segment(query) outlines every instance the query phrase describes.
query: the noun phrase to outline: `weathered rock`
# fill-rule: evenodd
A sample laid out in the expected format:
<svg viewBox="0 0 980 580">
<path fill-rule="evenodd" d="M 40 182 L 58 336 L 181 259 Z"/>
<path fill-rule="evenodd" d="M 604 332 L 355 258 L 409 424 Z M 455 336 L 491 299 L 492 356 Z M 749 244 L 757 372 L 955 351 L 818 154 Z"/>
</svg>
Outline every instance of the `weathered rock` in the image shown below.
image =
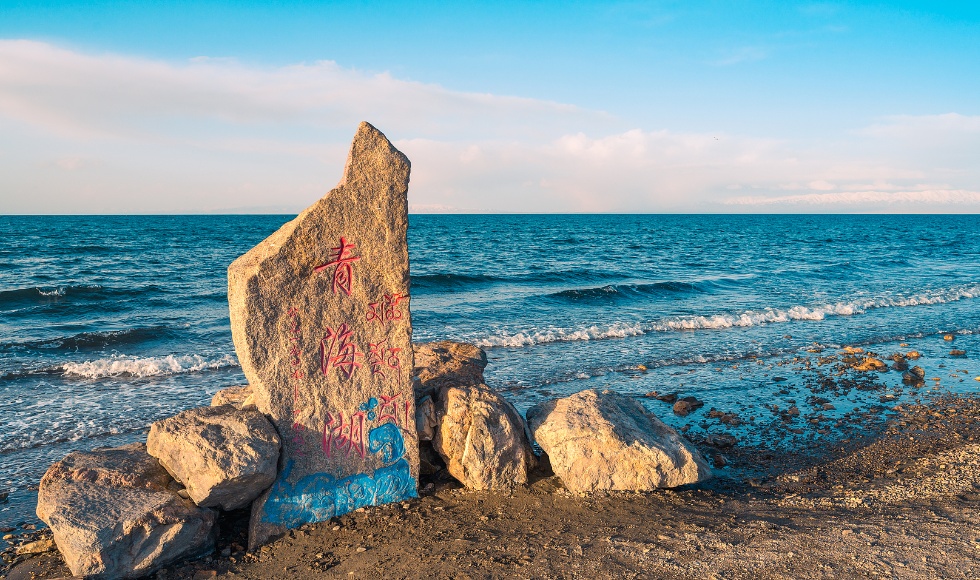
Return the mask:
<svg viewBox="0 0 980 580">
<path fill-rule="evenodd" d="M 420 441 L 433 441 L 439 427 L 439 421 L 434 401 L 430 395 L 426 395 L 416 402 L 416 421 L 418 436 Z"/>
<path fill-rule="evenodd" d="M 528 473 L 535 465 L 536 459 L 531 447 L 529 434 L 522 418 L 515 408 L 501 396 L 485 385 L 441 388 L 437 411 L 440 418 L 439 428 L 433 440 L 433 447 L 446 462 L 449 473 L 468 488 L 477 490 L 504 489 L 528 483 Z"/>
<path fill-rule="evenodd" d="M 859 364 L 853 365 L 854 370 L 861 372 L 882 371 L 886 371 L 887 367 L 884 362 L 879 359 L 870 356 L 866 356 Z"/>
<path fill-rule="evenodd" d="M 440 388 L 453 387 L 479 385 L 484 383 L 483 372 L 488 362 L 485 352 L 475 345 L 449 341 L 414 344 L 415 368 L 415 383 L 416 399 L 420 401 L 424 396 L 436 394 Z"/>
<path fill-rule="evenodd" d="M 27 543 L 18 547 L 15 552 L 18 555 L 29 555 L 45 553 L 57 549 L 57 545 L 55 543 L 53 538 L 47 538 Z"/>
<path fill-rule="evenodd" d="M 185 486 L 188 495 L 198 505 L 204 507 L 219 507 L 225 510 L 239 509 L 247 506 L 273 483 L 277 474 L 280 444 L 280 438 L 268 420 L 253 407 L 239 409 L 231 405 L 190 409 L 152 424 L 147 440 L 147 452 L 158 459 L 171 475 Z"/>
<path fill-rule="evenodd" d="M 699 453 L 671 428 L 663 423 L 632 398 L 609 391 L 586 390 L 566 398 L 549 401 L 532 407 L 527 414 L 529 425 L 536 441 L 548 455 L 553 469 L 569 490 L 582 493 L 603 490 L 627 490 L 642 491 L 693 483 L 712 476 L 709 467 Z"/>
<path fill-rule="evenodd" d="M 692 396 L 688 396 L 677 400 L 673 406 L 673 412 L 680 416 L 685 416 L 694 411 L 704 406 L 704 402 Z"/>
<path fill-rule="evenodd" d="M 212 549 L 214 541 L 213 527 L 217 513 L 179 497 L 174 491 L 179 487 L 157 460 L 147 454 L 143 445 L 133 444 L 124 447 L 72 453 L 49 468 L 41 481 L 38 494 L 37 515 L 50 526 L 54 539 L 73 575 L 97 578 L 135 578 L 182 558 L 197 556 Z"/>
<path fill-rule="evenodd" d="M 250 405 L 254 405 L 253 389 L 248 385 L 243 385 L 224 388 L 216 392 L 211 401 L 211 406 L 232 405 L 237 408 L 241 408 Z"/>
<path fill-rule="evenodd" d="M 253 391 L 258 410 L 269 416 L 283 440 L 281 471 L 270 491 L 254 502 L 249 544 L 254 547 L 290 528 L 340 515 L 363 506 L 398 501 L 416 496 L 419 465 L 412 384 L 413 358 L 409 304 L 409 274 L 407 236 L 407 195 L 410 161 L 373 126 L 362 122 L 353 141 L 343 178 L 336 188 L 233 263 L 228 270 L 231 328 L 239 361 Z"/>
</svg>

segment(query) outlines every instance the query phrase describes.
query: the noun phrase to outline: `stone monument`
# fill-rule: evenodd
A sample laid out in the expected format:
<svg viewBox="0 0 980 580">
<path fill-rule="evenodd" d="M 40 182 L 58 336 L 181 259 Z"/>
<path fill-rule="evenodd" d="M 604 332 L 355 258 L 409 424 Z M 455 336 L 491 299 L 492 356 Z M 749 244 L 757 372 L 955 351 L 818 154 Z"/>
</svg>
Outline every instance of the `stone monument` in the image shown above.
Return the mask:
<svg viewBox="0 0 980 580">
<path fill-rule="evenodd" d="M 289 529 L 338 516 L 361 507 L 399 501 L 416 496 L 419 464 L 412 381 L 413 357 L 409 303 L 409 267 L 407 241 L 407 193 L 411 162 L 374 127 L 362 122 L 353 141 L 341 183 L 327 195 L 231 264 L 228 272 L 231 327 L 238 358 L 253 390 L 257 409 L 271 418 L 283 441 L 278 476 L 272 487 L 253 503 L 249 539 L 252 548 Z"/>
</svg>

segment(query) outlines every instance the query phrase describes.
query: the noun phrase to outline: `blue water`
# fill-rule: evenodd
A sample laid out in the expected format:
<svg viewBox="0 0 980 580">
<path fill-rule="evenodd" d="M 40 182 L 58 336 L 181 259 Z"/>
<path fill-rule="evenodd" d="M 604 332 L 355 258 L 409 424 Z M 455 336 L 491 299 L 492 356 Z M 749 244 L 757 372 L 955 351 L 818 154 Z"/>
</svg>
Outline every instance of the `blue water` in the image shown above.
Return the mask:
<svg viewBox="0 0 980 580">
<path fill-rule="evenodd" d="M 409 219 L 414 340 L 471 340 L 488 351 L 487 380 L 523 409 L 541 399 L 589 388 L 610 388 L 629 393 L 682 390 L 720 408 L 750 407 L 780 363 L 809 349 L 855 344 L 886 351 L 906 340 L 926 354 L 944 357 L 950 348 L 937 336 L 953 332 L 959 346 L 973 350 L 980 334 L 980 216 L 655 216 L 585 215 L 563 216 L 416 216 Z M 48 464 L 71 450 L 126 443 L 143 438 L 149 422 L 207 402 L 216 389 L 245 382 L 231 342 L 226 301 L 226 265 L 289 220 L 290 216 L 224 216 L 0 217 L 0 489 L 14 490 L 8 503 L 0 505 L 0 524 L 26 518 L 33 510 L 31 490 Z M 956 363 L 967 372 L 952 388 L 971 391 L 980 386 L 972 358 Z M 746 371 L 747 361 L 763 375 Z"/>
</svg>

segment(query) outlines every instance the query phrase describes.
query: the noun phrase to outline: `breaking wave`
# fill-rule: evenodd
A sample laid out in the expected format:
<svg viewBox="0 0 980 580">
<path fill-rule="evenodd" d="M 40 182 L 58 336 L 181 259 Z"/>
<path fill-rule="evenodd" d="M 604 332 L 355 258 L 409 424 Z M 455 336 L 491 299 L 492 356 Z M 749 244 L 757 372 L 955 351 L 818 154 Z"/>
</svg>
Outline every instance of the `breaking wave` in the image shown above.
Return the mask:
<svg viewBox="0 0 980 580">
<path fill-rule="evenodd" d="M 110 377 L 132 377 L 139 378 L 199 372 L 209 370 L 237 367 L 239 361 L 233 356 L 228 354 L 215 358 L 208 358 L 198 355 L 171 355 L 160 357 L 137 357 L 118 355 L 97 360 L 78 363 L 72 362 L 62 365 L 61 369 L 66 376 L 77 376 L 92 379 Z"/>
<path fill-rule="evenodd" d="M 874 309 L 887 308 L 902 308 L 947 303 L 980 297 L 980 283 L 951 288 L 920 292 L 901 297 L 882 297 L 806 306 L 798 305 L 783 309 L 773 308 L 730 314 L 698 315 L 674 317 L 646 323 L 616 323 L 604 327 L 595 325 L 582 329 L 552 328 L 513 333 L 506 333 L 478 339 L 474 342 L 480 347 L 521 347 L 547 343 L 622 338 L 656 332 L 687 331 L 748 327 L 797 321 L 820 321 L 829 317 L 858 315 Z"/>
</svg>

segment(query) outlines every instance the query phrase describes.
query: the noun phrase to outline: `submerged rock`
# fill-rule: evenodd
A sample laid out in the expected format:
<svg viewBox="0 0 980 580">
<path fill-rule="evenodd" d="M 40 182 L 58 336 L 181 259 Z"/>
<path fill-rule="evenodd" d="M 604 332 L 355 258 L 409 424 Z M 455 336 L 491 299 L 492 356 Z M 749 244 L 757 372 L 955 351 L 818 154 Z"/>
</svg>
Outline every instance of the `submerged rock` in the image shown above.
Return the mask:
<svg viewBox="0 0 980 580">
<path fill-rule="evenodd" d="M 529 425 L 536 441 L 548 455 L 553 469 L 568 489 L 577 492 L 589 492 L 603 490 L 643 491 L 698 482 L 712 475 L 703 457 L 673 429 L 663 423 L 632 398 L 609 391 L 586 390 L 566 398 L 549 401 L 532 407 L 527 414 Z"/>
<path fill-rule="evenodd" d="M 279 456 L 280 438 L 268 420 L 253 407 L 238 409 L 230 404 L 216 407 L 204 407 L 187 410 L 175 416 L 153 423 L 147 439 L 147 452 L 158 459 L 171 475 L 185 486 L 187 494 L 198 505 L 204 507 L 219 507 L 225 510 L 239 509 L 247 506 L 275 481 Z"/>
<path fill-rule="evenodd" d="M 179 559 L 198 556 L 212 549 L 214 541 L 213 527 L 216 519 L 215 511 L 197 506 L 175 493 L 179 486 L 156 459 L 147 454 L 143 444 L 133 444 L 124 447 L 72 453 L 50 467 L 40 482 L 37 514 L 51 529 L 55 541 L 73 575 L 95 578 L 138 578 Z"/>
<path fill-rule="evenodd" d="M 521 416 L 509 402 L 485 385 L 446 387 L 440 390 L 437 412 L 440 419 L 438 430 L 433 440 L 433 446 L 446 463 L 449 473 L 468 488 L 477 490 L 504 489 L 527 483 L 529 471 L 536 465 L 536 458 L 531 447 L 530 435 Z"/>
<path fill-rule="evenodd" d="M 681 398 L 676 401 L 673 406 L 673 412 L 680 416 L 685 416 L 698 409 L 704 406 L 704 402 L 692 396 Z"/>
</svg>

